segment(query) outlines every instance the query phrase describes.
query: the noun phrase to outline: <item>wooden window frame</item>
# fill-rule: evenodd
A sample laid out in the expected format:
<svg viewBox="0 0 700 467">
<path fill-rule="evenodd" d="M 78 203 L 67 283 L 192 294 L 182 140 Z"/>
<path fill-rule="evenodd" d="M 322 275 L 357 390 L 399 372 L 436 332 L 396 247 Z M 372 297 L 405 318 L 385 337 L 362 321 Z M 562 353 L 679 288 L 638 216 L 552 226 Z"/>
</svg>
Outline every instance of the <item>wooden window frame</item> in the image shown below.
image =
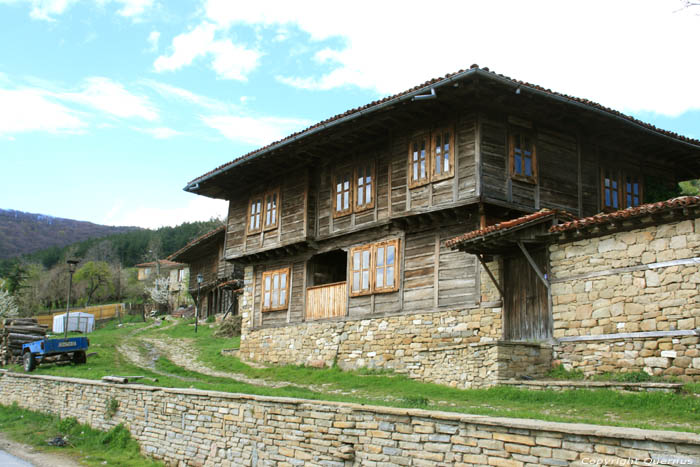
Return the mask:
<svg viewBox="0 0 700 467">
<path fill-rule="evenodd" d="M 400 239 L 396 239 L 388 240 L 364 245 L 356 247 L 350 249 L 348 269 L 348 290 L 351 297 L 365 296 L 374 294 L 396 292 L 400 287 Z M 378 248 L 385 247 L 384 259 L 384 278 L 386 278 L 386 252 L 389 246 L 393 246 L 395 250 L 394 255 L 394 284 L 390 287 L 384 286 L 380 287 L 376 287 L 377 262 Z M 354 274 L 359 273 L 360 287 L 362 284 L 362 272 L 368 270 L 369 287 L 366 289 L 354 290 Z M 362 256 L 363 252 L 369 252 L 369 268 L 362 268 Z M 354 268 L 354 259 L 355 253 L 360 253 L 360 269 Z"/>
<path fill-rule="evenodd" d="M 278 187 L 265 193 L 263 197 L 263 208 L 262 225 L 264 231 L 275 229 L 279 226 L 281 206 L 280 188 Z M 276 195 L 275 218 L 275 222 L 267 225 L 267 204 L 268 198 Z"/>
<path fill-rule="evenodd" d="M 431 149 L 430 151 L 432 139 L 428 133 L 421 133 L 411 138 L 409 142 L 408 153 L 408 166 L 407 179 L 409 188 L 415 188 L 426 185 L 431 182 Z M 413 162 L 414 145 L 422 139 L 425 143 L 425 177 L 416 179 L 413 178 Z M 420 170 L 420 158 L 417 165 Z"/>
<path fill-rule="evenodd" d="M 334 170 L 332 181 L 332 188 L 331 192 L 333 197 L 333 217 L 336 218 L 351 214 L 353 211 L 354 202 L 353 197 L 354 190 L 353 189 L 353 178 L 356 172 L 351 168 L 340 170 Z M 338 197 L 337 184 L 338 177 L 345 174 L 348 174 L 348 180 L 349 186 L 347 190 L 343 189 L 340 193 L 343 194 L 347 191 L 348 195 L 348 209 L 339 210 L 337 205 Z"/>
<path fill-rule="evenodd" d="M 261 280 L 261 312 L 269 312 L 285 310 L 289 308 L 290 284 L 290 278 L 291 268 L 289 267 L 263 272 Z M 270 301 L 268 306 L 265 305 L 265 295 L 268 291 L 266 284 L 266 278 L 270 277 Z M 278 276 L 280 285 L 276 292 L 273 285 L 275 276 Z M 285 288 L 281 288 L 281 279 L 282 275 L 286 275 L 285 284 Z M 277 306 L 272 305 L 273 301 L 272 299 L 275 292 L 277 295 Z M 283 295 L 285 299 L 284 305 L 280 305 L 280 299 Z"/>
<path fill-rule="evenodd" d="M 509 165 L 510 176 L 512 179 L 528 183 L 537 184 L 538 182 L 538 177 L 537 154 L 536 150 L 537 142 L 535 130 L 519 127 L 511 126 L 509 129 L 508 143 Z M 532 171 L 532 175 L 529 176 L 524 174 L 516 173 L 515 160 L 515 139 L 516 135 L 523 135 L 529 137 L 532 143 L 531 165 Z M 524 173 L 524 159 L 521 165 Z"/>
<path fill-rule="evenodd" d="M 612 212 L 638 206 L 643 204 L 644 183 L 642 173 L 634 170 L 627 170 L 612 166 L 604 166 L 600 168 L 600 207 L 603 212 Z M 605 196 L 606 188 L 605 184 L 606 176 L 606 172 L 612 173 L 613 179 L 617 184 L 617 207 L 607 205 Z M 627 197 L 628 193 L 627 188 L 627 177 L 631 177 L 636 178 L 639 187 L 637 196 L 638 200 L 638 204 L 627 204 Z"/>
<path fill-rule="evenodd" d="M 374 293 L 383 293 L 394 292 L 398 290 L 399 280 L 398 274 L 399 270 L 399 239 L 395 239 L 377 243 L 372 245 L 373 258 L 372 267 L 372 285 Z M 394 269 L 392 286 L 386 286 L 387 253 L 390 246 L 394 246 L 394 261 L 392 265 Z M 381 287 L 377 287 L 376 279 L 379 267 L 383 267 L 383 281 L 384 285 Z M 378 266 L 378 250 L 383 247 L 384 249 L 384 262 L 383 266 Z"/>
<path fill-rule="evenodd" d="M 374 161 L 370 160 L 357 164 L 354 171 L 353 188 L 354 198 L 353 208 L 354 212 L 362 212 L 368 210 L 373 209 L 375 205 L 376 195 L 376 186 L 377 182 L 376 177 L 376 165 Z M 360 169 L 369 168 L 370 180 L 370 187 L 371 201 L 361 206 L 357 204 L 360 200 L 359 192 L 360 186 Z M 367 184 L 363 183 L 364 190 L 363 194 L 366 200 L 366 190 Z M 362 178 L 366 181 L 366 176 Z"/>
<path fill-rule="evenodd" d="M 247 234 L 253 234 L 261 232 L 263 222 L 264 200 L 264 194 L 259 194 L 261 195 L 256 195 L 250 198 L 248 205 L 246 224 L 246 228 Z M 256 201 L 260 201 L 260 205 L 258 211 L 255 215 L 259 216 L 259 220 L 258 224 L 256 228 L 251 228 L 251 220 L 253 216 L 252 207 Z"/>
<path fill-rule="evenodd" d="M 454 126 L 446 126 L 441 128 L 437 129 L 432 132 L 430 140 L 431 166 L 431 181 L 439 181 L 454 177 L 455 155 L 455 135 Z M 438 163 L 438 157 L 442 158 L 439 165 L 444 166 L 444 151 L 441 150 L 439 156 L 438 149 L 437 140 L 445 135 L 446 133 L 449 134 L 448 142 L 449 152 L 449 170 L 439 174 L 437 173 Z M 441 145 L 441 149 L 444 148 L 444 141 Z"/>
<path fill-rule="evenodd" d="M 372 244 L 368 245 L 364 245 L 360 247 L 355 247 L 350 250 L 349 261 L 349 272 L 348 276 L 349 286 L 348 288 L 350 296 L 355 296 L 372 295 L 373 276 L 372 271 L 373 271 Z M 361 288 L 362 282 L 362 272 L 366 270 L 368 273 L 368 287 L 366 290 Z M 362 267 L 362 256 L 365 251 L 369 253 L 369 264 L 366 269 Z M 359 281 L 360 289 L 355 291 L 354 284 L 354 274 L 359 273 Z M 357 252 L 360 256 L 359 265 L 359 269 L 354 268 L 354 257 Z"/>
</svg>

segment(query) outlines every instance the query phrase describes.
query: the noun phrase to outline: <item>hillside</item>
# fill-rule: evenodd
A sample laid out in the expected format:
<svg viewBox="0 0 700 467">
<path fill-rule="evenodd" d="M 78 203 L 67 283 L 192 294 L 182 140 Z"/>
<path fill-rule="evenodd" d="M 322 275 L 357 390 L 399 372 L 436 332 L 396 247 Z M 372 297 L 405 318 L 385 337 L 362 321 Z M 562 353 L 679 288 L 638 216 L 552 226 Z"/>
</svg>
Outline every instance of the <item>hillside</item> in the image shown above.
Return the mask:
<svg viewBox="0 0 700 467">
<path fill-rule="evenodd" d="M 34 252 L 51 247 L 63 247 L 78 242 L 93 238 L 98 238 L 140 229 L 136 227 L 117 227 L 100 225 L 89 222 L 58 218 L 50 216 L 19 211 L 0 209 L 0 259 L 10 258 Z"/>
</svg>

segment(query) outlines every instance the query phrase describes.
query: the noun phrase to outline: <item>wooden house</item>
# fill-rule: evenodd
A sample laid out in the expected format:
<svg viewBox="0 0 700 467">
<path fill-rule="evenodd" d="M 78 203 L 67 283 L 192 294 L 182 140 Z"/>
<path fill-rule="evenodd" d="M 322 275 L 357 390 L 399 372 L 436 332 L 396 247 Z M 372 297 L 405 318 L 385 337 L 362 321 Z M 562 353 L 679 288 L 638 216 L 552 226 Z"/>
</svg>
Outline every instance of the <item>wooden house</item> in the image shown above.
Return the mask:
<svg viewBox="0 0 700 467">
<path fill-rule="evenodd" d="M 700 176 L 700 141 L 667 132 L 595 103 L 564 95 L 474 66 L 469 69 L 432 80 L 401 93 L 346 112 L 241 157 L 191 181 L 185 191 L 230 201 L 223 258 L 246 268 L 244 337 L 271 326 L 292 328 L 303 323 L 373 319 L 388 316 L 450 312 L 487 306 L 480 290 L 483 270 L 478 256 L 447 247 L 444 241 L 463 233 L 547 208 L 566 211 L 579 218 L 639 205 L 665 191 L 673 190 L 678 181 Z M 549 340 L 552 336 L 552 325 L 510 329 L 509 340 Z M 506 276 L 518 277 L 527 266 L 524 259 L 514 256 Z M 504 316 L 521 314 L 512 307 L 531 307 L 528 301 L 509 300 Z M 488 324 L 481 326 L 481 334 L 504 338 L 486 330 Z M 544 252 L 534 251 L 535 261 L 543 261 Z M 537 286 L 535 276 L 524 279 Z M 489 303 L 493 309 L 500 310 L 498 303 Z"/>
<path fill-rule="evenodd" d="M 188 291 L 195 301 L 199 300 L 200 312 L 200 317 L 205 317 L 219 313 L 224 313 L 228 312 L 237 313 L 236 290 L 240 289 L 242 276 L 242 269 L 236 267 L 231 263 L 224 260 L 224 250 L 225 226 L 221 226 L 194 239 L 178 251 L 169 256 L 168 260 L 186 263 L 189 267 L 189 278 L 187 286 Z M 202 279 L 198 283 L 198 277 Z"/>
</svg>

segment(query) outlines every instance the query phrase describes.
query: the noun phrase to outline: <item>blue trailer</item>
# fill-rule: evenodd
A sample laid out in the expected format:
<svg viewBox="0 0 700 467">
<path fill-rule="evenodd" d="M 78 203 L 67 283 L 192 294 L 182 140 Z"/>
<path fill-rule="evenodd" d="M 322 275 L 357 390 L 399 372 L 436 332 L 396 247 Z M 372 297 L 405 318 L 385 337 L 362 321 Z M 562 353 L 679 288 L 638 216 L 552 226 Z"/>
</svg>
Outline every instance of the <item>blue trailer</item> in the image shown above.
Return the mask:
<svg viewBox="0 0 700 467">
<path fill-rule="evenodd" d="M 82 364 L 86 363 L 86 351 L 89 346 L 89 339 L 85 337 L 71 337 L 69 338 L 47 339 L 47 338 L 29 343 L 23 344 L 22 348 L 23 356 L 23 363 L 25 371 L 30 372 L 34 370 L 39 363 L 46 362 L 71 361 L 77 364 Z"/>
</svg>

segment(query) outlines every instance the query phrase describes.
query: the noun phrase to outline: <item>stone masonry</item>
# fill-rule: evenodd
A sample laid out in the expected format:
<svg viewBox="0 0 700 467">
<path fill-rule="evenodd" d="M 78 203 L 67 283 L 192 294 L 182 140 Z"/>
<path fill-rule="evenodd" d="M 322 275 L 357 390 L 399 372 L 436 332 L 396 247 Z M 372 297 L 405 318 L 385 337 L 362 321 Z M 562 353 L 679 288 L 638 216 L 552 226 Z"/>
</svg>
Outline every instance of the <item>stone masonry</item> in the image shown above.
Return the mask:
<svg viewBox="0 0 700 467">
<path fill-rule="evenodd" d="M 700 325 L 700 219 L 670 223 L 568 243 L 550 245 L 550 259 L 552 275 L 554 338 L 560 338 L 554 350 L 555 362 L 591 374 L 609 371 L 645 371 L 651 374 L 677 376 L 684 380 L 696 379 L 700 373 L 699 337 L 694 332 Z M 576 340 L 584 336 L 589 340 Z"/>
<path fill-rule="evenodd" d="M 0 379 L 0 402 L 5 405 L 15 403 L 28 409 L 75 418 L 96 428 L 108 429 L 122 422 L 140 444 L 144 453 L 171 466 L 327 466 L 460 466 L 485 465 L 510 467 L 612 465 L 700 465 L 700 434 L 490 417 L 464 414 L 224 393 L 189 389 L 173 389 L 134 385 L 115 385 L 95 381 L 2 372 Z M 106 412 L 113 400 L 119 408 L 111 418 Z"/>
<path fill-rule="evenodd" d="M 252 267 L 246 271 L 246 289 L 242 307 L 243 331 L 241 342 L 241 356 L 246 359 L 264 361 L 269 363 L 320 366 L 338 365 L 341 369 L 374 368 L 391 369 L 417 379 L 463 388 L 473 388 L 487 386 L 498 380 L 525 375 L 543 375 L 549 370 L 551 363 L 551 345 L 500 343 L 502 314 L 498 293 L 492 282 L 482 270 L 481 283 L 482 306 L 462 310 L 373 316 L 365 319 L 338 319 L 307 322 L 275 327 L 251 328 L 249 322 L 251 297 Z M 495 275 L 499 271 L 496 263 L 488 265 Z"/>
</svg>

